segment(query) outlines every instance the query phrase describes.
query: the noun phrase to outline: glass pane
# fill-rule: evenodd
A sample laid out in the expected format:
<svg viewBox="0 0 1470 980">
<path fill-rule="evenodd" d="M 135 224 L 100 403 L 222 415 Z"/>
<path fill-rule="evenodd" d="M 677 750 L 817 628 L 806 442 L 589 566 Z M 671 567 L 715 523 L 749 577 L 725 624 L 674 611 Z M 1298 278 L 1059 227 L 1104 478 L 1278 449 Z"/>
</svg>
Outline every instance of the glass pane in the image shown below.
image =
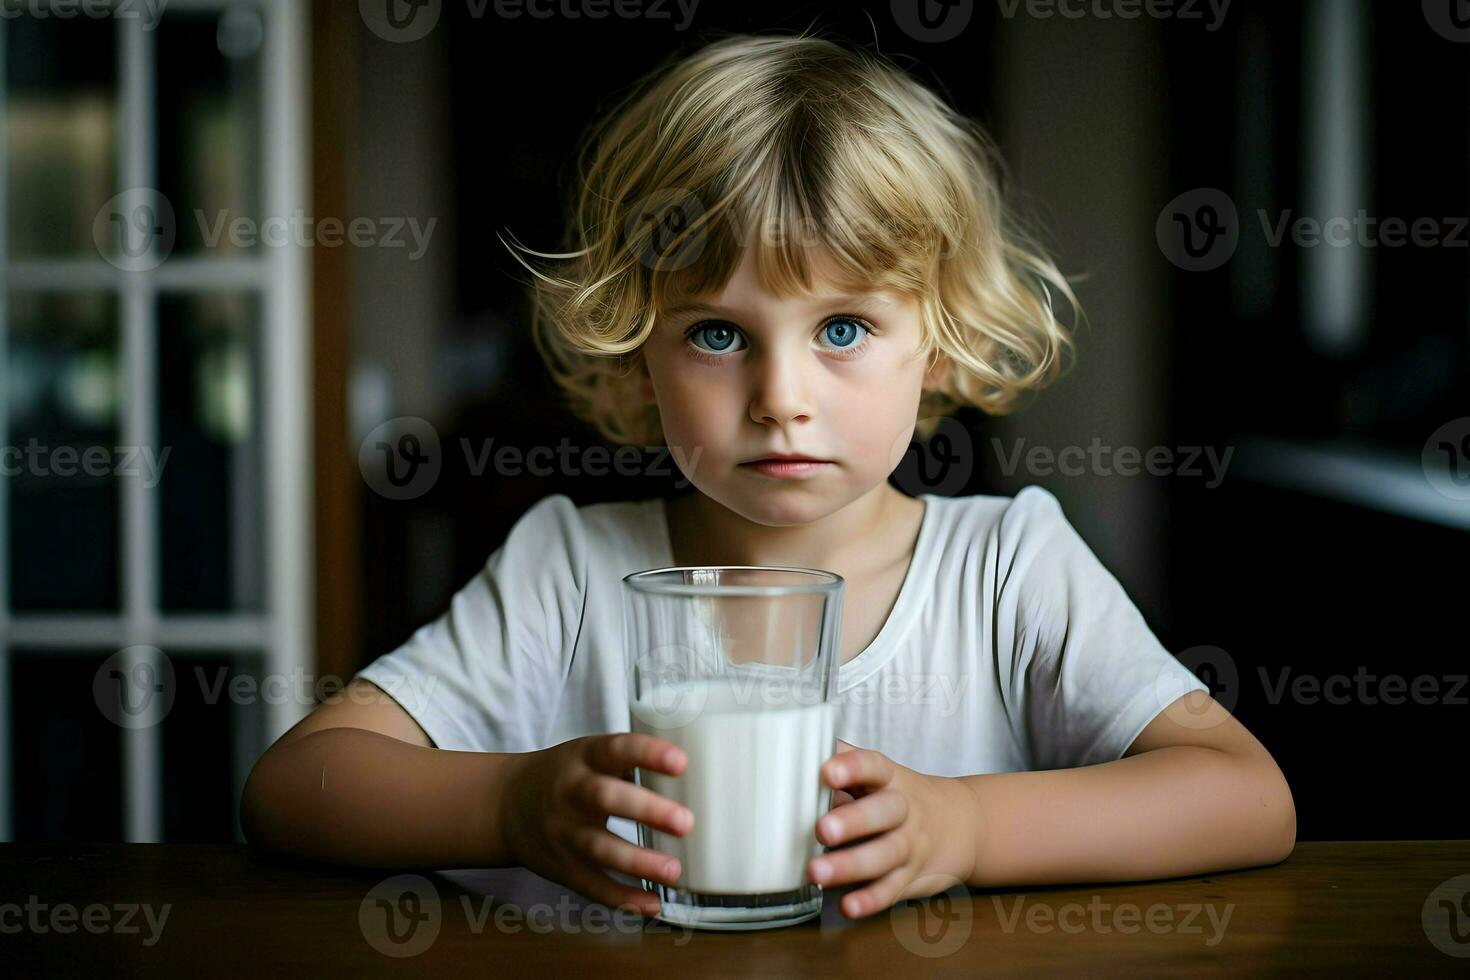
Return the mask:
<svg viewBox="0 0 1470 980">
<path fill-rule="evenodd" d="M 158 154 L 160 189 L 172 205 L 177 222 L 175 253 L 212 257 L 236 257 L 250 252 L 261 238 L 259 206 L 259 72 L 263 17 L 253 5 L 241 3 L 217 13 L 170 11 L 157 30 Z"/>
<path fill-rule="evenodd" d="M 224 292 L 199 295 L 164 294 L 159 297 L 159 439 L 169 454 L 160 485 L 161 606 L 166 611 L 259 610 L 262 605 L 262 558 L 260 373 L 258 335 L 259 301 L 252 293 Z"/>
<path fill-rule="evenodd" d="M 23 695 L 12 699 L 15 835 L 16 841 L 120 841 L 123 828 L 121 799 L 122 730 L 100 710 L 94 694 L 94 678 L 112 652 L 13 649 L 11 653 L 13 689 Z"/>
<path fill-rule="evenodd" d="M 77 16 L 67 19 L 21 16 L 6 21 L 7 100 L 4 107 L 8 129 L 6 201 L 8 209 L 7 245 L 12 258 L 98 255 L 93 240 L 93 220 L 99 210 L 116 192 L 116 143 L 117 113 L 115 28 L 112 19 Z"/>
<path fill-rule="evenodd" d="M 10 489 L 9 560 L 13 608 L 21 611 L 58 610 L 116 610 L 119 606 L 119 475 L 148 479 L 147 458 L 158 456 L 119 447 L 120 384 L 116 298 L 110 293 L 91 292 L 71 295 L 52 293 L 16 293 L 11 296 L 9 349 L 5 377 L 11 425 L 3 462 Z"/>
<path fill-rule="evenodd" d="M 236 764 L 243 769 L 254 762 L 262 735 L 263 698 L 282 696 L 273 686 L 262 690 L 256 656 L 169 651 L 177 693 L 162 723 L 164 841 L 233 841 L 237 817 Z"/>
</svg>

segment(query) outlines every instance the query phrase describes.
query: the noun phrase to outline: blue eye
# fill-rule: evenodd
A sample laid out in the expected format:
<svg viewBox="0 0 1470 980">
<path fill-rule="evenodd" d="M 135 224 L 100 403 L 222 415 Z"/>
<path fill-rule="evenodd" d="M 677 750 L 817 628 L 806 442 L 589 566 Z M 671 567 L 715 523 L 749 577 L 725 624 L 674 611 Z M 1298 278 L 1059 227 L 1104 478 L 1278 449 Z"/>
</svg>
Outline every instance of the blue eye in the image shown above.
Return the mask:
<svg viewBox="0 0 1470 980">
<path fill-rule="evenodd" d="M 823 332 L 827 339 L 834 347 L 843 348 L 848 348 L 854 345 L 859 339 L 858 329 L 867 329 L 852 319 L 836 319 L 831 321 L 824 327 Z"/>
<path fill-rule="evenodd" d="M 703 349 L 718 353 L 723 353 L 732 349 L 740 349 L 730 347 L 739 335 L 737 331 L 725 324 L 700 325 L 689 332 L 690 340 L 704 335 L 708 340 L 709 346 Z"/>
</svg>

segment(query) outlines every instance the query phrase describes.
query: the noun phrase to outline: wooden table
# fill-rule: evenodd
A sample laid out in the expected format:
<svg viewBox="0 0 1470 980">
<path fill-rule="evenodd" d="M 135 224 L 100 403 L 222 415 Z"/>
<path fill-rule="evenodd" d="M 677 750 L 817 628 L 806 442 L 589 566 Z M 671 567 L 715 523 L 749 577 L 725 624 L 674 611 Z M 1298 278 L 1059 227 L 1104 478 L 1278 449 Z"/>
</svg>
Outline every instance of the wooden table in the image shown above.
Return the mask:
<svg viewBox="0 0 1470 980">
<path fill-rule="evenodd" d="M 830 892 L 821 918 L 784 929 L 743 933 L 689 931 L 595 905 L 522 869 L 395 875 L 290 864 L 237 845 L 12 844 L 0 846 L 0 973 L 13 977 L 80 975 L 359 975 L 396 972 L 436 975 L 445 971 L 546 980 L 568 974 L 780 977 L 829 973 L 962 976 L 989 969 L 1046 976 L 1069 974 L 1183 975 L 1288 973 L 1470 976 L 1470 841 L 1302 842 L 1286 863 L 1259 869 L 1151 882 L 984 891 L 958 889 L 856 921 L 845 920 Z"/>
</svg>

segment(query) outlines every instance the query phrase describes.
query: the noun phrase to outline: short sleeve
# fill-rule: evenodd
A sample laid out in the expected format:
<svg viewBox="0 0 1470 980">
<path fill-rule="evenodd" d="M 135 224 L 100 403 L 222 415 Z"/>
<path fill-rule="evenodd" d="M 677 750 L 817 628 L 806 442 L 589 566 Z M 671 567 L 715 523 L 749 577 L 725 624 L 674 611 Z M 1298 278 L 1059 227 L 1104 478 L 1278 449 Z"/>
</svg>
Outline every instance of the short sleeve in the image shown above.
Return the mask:
<svg viewBox="0 0 1470 980">
<path fill-rule="evenodd" d="M 1146 725 L 1173 701 L 1189 691 L 1210 689 L 1163 647 L 1117 579 L 1100 562 L 1065 517 L 1057 499 L 1042 487 L 1029 486 L 1017 494 L 1002 517 L 1000 552 L 1011 556 L 997 599 L 1011 625 L 1009 649 L 997 653 L 1009 658 L 1007 703 L 1012 705 L 1017 737 L 1028 747 L 1032 769 L 1070 768 L 1120 759 Z"/>
<path fill-rule="evenodd" d="M 420 627 L 402 646 L 380 657 L 357 674 L 391 694 L 441 749 L 512 752 L 543 749 L 581 623 L 586 586 L 585 542 L 575 503 L 559 493 L 538 501 L 516 523 L 476 576 L 455 594 L 442 616 Z"/>
</svg>

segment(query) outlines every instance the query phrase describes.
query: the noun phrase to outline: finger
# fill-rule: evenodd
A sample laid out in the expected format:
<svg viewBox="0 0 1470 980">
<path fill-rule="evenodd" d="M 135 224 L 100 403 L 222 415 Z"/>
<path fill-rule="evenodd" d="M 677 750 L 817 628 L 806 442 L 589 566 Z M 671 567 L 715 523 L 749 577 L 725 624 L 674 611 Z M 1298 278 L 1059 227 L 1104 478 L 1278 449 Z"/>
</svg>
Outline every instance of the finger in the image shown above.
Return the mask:
<svg viewBox="0 0 1470 980">
<path fill-rule="evenodd" d="M 626 817 L 655 829 L 683 837 L 694 825 L 694 815 L 689 809 L 655 793 L 651 790 L 608 775 L 593 775 L 580 783 L 576 792 L 577 800 L 583 808 L 598 817 L 614 815 Z"/>
<path fill-rule="evenodd" d="M 844 914 L 851 918 L 859 918 L 892 906 L 898 901 L 911 876 L 909 869 L 905 865 L 892 870 L 867 887 L 849 892 L 842 898 L 841 907 Z"/>
<path fill-rule="evenodd" d="M 825 887 L 846 883 L 867 881 L 885 874 L 905 863 L 910 853 L 906 835 L 890 832 L 857 846 L 828 852 L 808 862 L 808 872 L 814 882 Z"/>
<path fill-rule="evenodd" d="M 637 768 L 645 768 L 672 775 L 679 775 L 687 763 L 687 756 L 678 746 L 667 740 L 644 733 L 625 732 L 592 740 L 587 756 L 587 763 L 594 770 L 605 773 L 618 774 Z"/>
<path fill-rule="evenodd" d="M 903 794 L 890 788 L 878 791 L 850 804 L 829 812 L 816 823 L 817 839 L 825 845 L 833 846 L 899 827 L 908 816 L 908 800 Z"/>
<path fill-rule="evenodd" d="M 652 893 L 619 883 L 591 865 L 574 860 L 565 871 L 565 884 L 592 900 L 613 908 L 626 908 L 650 916 L 657 914 L 660 904 L 657 896 Z"/>
<path fill-rule="evenodd" d="M 896 771 L 894 762 L 883 754 L 872 750 L 856 749 L 836 754 L 822 766 L 823 779 L 833 788 L 843 788 L 849 786 L 882 786 L 890 782 Z"/>
<path fill-rule="evenodd" d="M 583 858 L 600 867 L 618 870 L 633 876 L 673 885 L 677 880 L 681 870 L 679 861 L 671 855 L 636 845 L 602 828 L 585 826 L 578 829 L 572 836 L 572 845 Z"/>
</svg>

